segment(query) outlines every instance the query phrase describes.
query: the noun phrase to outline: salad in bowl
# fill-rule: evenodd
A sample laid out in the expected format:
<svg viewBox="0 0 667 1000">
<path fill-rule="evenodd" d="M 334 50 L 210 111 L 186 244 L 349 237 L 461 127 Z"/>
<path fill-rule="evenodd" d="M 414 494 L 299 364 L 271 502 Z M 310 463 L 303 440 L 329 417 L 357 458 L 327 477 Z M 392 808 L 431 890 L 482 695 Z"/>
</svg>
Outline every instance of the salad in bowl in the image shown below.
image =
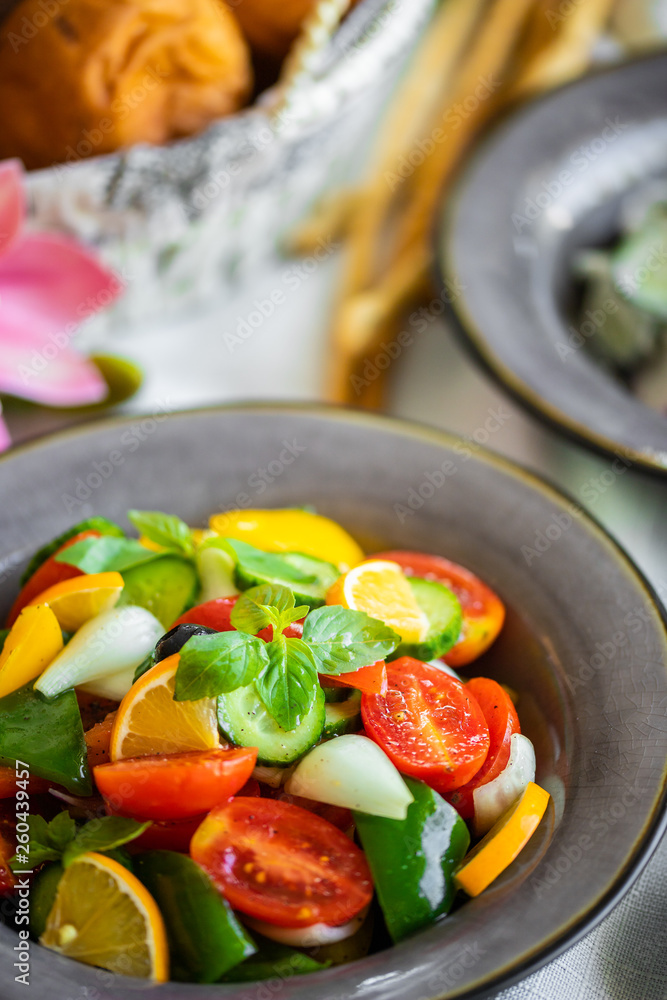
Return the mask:
<svg viewBox="0 0 667 1000">
<path fill-rule="evenodd" d="M 310 509 L 228 510 L 212 516 L 207 529 L 193 529 L 173 514 L 133 510 L 127 513 L 138 539 L 102 516 L 82 521 L 33 555 L 6 623 L 0 655 L 0 891 L 10 904 L 21 943 L 34 942 L 91 966 L 159 982 L 241 982 L 310 972 L 353 960 L 421 930 L 487 889 L 523 850 L 545 815 L 550 795 L 535 782 L 536 752 L 522 731 L 515 692 L 475 669 L 504 626 L 502 600 L 472 572 L 440 556 L 400 550 L 366 554 L 345 528 Z"/>
</svg>

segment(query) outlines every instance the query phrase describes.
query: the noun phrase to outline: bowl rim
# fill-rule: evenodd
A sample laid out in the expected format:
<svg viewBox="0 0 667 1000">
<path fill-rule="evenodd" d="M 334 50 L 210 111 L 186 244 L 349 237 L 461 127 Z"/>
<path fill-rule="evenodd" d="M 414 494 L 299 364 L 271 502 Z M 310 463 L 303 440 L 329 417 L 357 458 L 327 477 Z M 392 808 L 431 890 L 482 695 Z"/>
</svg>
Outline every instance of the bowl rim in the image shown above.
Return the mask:
<svg viewBox="0 0 667 1000">
<path fill-rule="evenodd" d="M 455 334 L 470 356 L 509 396 L 531 414 L 556 433 L 605 457 L 616 456 L 621 452 L 641 471 L 662 478 L 667 476 L 667 464 L 647 452 L 619 442 L 590 428 L 547 399 L 535 388 L 518 375 L 491 347 L 483 331 L 473 318 L 462 296 L 448 302 L 447 309 Z M 613 65 L 595 66 L 582 77 L 569 81 L 510 110 L 474 143 L 457 172 L 454 187 L 441 200 L 432 229 L 432 243 L 434 253 L 431 271 L 437 287 L 447 289 L 447 282 L 456 279 L 455 255 L 453 246 L 456 227 L 455 217 L 467 193 L 467 175 L 470 170 L 492 155 L 496 144 L 506 138 L 529 117 L 535 115 L 570 92 L 581 90 L 601 78 L 612 78 L 625 71 L 631 72 L 634 67 L 649 63 L 667 64 L 667 50 L 646 52 Z"/>
<path fill-rule="evenodd" d="M 491 1000 L 498 990 L 507 988 L 557 958 L 588 934 L 614 909 L 644 869 L 662 838 L 667 834 L 667 753 L 660 788 L 655 796 L 644 827 L 628 852 L 626 863 L 615 875 L 598 901 L 580 912 L 523 960 L 503 968 L 482 983 L 473 982 L 462 992 L 439 994 L 432 1000 L 446 1000 L 450 997 L 460 1000 Z M 167 420 L 231 414 L 289 414 L 361 425 L 370 429 L 385 429 L 391 432 L 450 449 L 461 440 L 459 435 L 421 422 L 365 411 L 349 406 L 306 401 L 264 400 L 250 400 L 195 408 L 177 409 L 166 414 Z M 638 587 L 643 590 L 662 628 L 663 637 L 667 644 L 667 609 L 653 586 L 621 543 L 589 510 L 566 491 L 535 471 L 484 446 L 479 446 L 474 457 L 485 465 L 489 465 L 560 506 L 575 503 L 580 509 L 579 523 L 597 539 L 607 545 L 613 558 Z M 0 469 L 17 457 L 45 449 L 63 440 L 74 440 L 117 427 L 121 428 L 151 413 L 114 416 L 98 419 L 25 442 L 0 456 Z M 143 984 L 141 980 L 132 979 L 132 983 Z M 198 984 L 180 984 L 191 988 Z"/>
</svg>

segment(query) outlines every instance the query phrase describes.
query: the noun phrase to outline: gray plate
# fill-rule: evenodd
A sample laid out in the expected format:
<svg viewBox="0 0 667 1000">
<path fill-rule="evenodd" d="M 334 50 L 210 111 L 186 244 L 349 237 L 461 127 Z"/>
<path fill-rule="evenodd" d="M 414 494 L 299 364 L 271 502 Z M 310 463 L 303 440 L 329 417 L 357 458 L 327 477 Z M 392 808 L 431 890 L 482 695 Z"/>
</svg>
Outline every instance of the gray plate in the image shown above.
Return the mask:
<svg viewBox="0 0 667 1000">
<path fill-rule="evenodd" d="M 109 422 L 64 434 L 19 450 L 0 461 L 0 537 L 4 571 L 0 599 L 8 608 L 20 569 L 33 550 L 72 523 L 94 512 L 121 520 L 129 506 L 173 511 L 194 524 L 204 524 L 211 511 L 250 504 L 264 506 L 310 503 L 343 523 L 369 547 L 400 546 L 445 554 L 482 575 L 508 602 L 508 622 L 496 646 L 474 668 L 507 682 L 522 694 L 519 706 L 524 730 L 535 742 L 539 762 L 538 779 L 554 796 L 548 813 L 526 851 L 486 893 L 461 907 L 454 915 L 396 947 L 347 966 L 279 983 L 282 1000 L 340 1000 L 403 1000 L 447 996 L 481 996 L 555 955 L 601 918 L 638 873 L 665 826 L 667 634 L 651 592 L 631 562 L 602 529 L 561 494 L 521 469 L 482 451 L 474 452 L 442 433 L 397 421 L 319 407 L 269 405 L 229 408 Z M 32 944 L 31 996 L 105 1000 L 137 995 L 146 985 L 71 962 Z M 169 983 L 150 993 L 163 998 L 263 997 L 253 986 L 188 986 Z M 13 984 L 14 934 L 0 927 L 2 994 L 8 1000 L 25 997 L 25 987 Z"/>
<path fill-rule="evenodd" d="M 477 356 L 519 401 L 560 429 L 598 450 L 623 454 L 640 467 L 667 473 L 667 419 L 634 398 L 581 348 L 569 316 L 571 285 L 569 263 L 574 249 L 603 243 L 615 234 L 620 201 L 637 185 L 667 172 L 667 54 L 645 58 L 586 78 L 520 110 L 483 143 L 465 171 L 452 200 L 444 208 L 438 239 L 439 268 L 444 278 L 460 280 L 464 289 L 453 304 L 454 313 Z"/>
</svg>

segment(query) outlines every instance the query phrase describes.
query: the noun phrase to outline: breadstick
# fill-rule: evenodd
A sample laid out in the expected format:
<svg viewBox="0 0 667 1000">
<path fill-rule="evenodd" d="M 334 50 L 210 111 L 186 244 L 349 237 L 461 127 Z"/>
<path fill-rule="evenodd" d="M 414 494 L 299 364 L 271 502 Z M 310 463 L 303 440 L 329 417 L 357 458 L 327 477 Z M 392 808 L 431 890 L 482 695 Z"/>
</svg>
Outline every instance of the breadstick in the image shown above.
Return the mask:
<svg viewBox="0 0 667 1000">
<path fill-rule="evenodd" d="M 559 85 L 583 73 L 588 67 L 593 46 L 609 20 L 615 0 L 586 0 L 566 13 L 553 12 L 550 20 L 557 34 L 553 44 L 544 49 L 525 69 L 519 76 L 507 95 L 511 99 L 532 95 Z"/>
</svg>

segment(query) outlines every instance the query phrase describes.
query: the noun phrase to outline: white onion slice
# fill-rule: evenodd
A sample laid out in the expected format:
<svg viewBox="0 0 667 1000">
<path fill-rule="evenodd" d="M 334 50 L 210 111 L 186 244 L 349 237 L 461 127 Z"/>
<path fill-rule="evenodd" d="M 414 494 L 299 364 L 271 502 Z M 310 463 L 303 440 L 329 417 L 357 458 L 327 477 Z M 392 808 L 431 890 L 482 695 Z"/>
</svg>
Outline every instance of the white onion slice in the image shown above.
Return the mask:
<svg viewBox="0 0 667 1000">
<path fill-rule="evenodd" d="M 285 786 L 287 793 L 391 819 L 404 819 L 413 797 L 394 764 L 377 744 L 365 736 L 348 734 L 318 745 L 301 760 Z"/>
<path fill-rule="evenodd" d="M 243 917 L 244 923 L 251 929 L 276 942 L 293 947 L 302 948 L 333 944 L 346 939 L 355 934 L 361 927 L 368 911 L 368 906 L 347 923 L 339 926 L 332 926 L 320 923 L 304 927 L 291 928 L 278 926 L 247 916 Z"/>
<path fill-rule="evenodd" d="M 68 688 L 85 685 L 86 690 L 99 696 L 108 696 L 120 700 L 131 686 L 134 671 L 150 652 L 159 638 L 164 634 L 164 627 L 147 609 L 129 605 L 98 614 L 80 627 L 68 643 L 42 674 L 35 685 L 36 689 L 48 697 L 53 697 Z M 109 683 L 97 685 L 102 680 Z"/>
<path fill-rule="evenodd" d="M 535 780 L 536 766 L 535 752 L 531 741 L 523 735 L 515 733 L 511 736 L 510 755 L 507 765 L 497 777 L 473 791 L 474 814 L 474 826 L 475 834 L 480 836 L 488 832 L 501 815 L 509 808 L 524 791 L 528 783 Z"/>
<path fill-rule="evenodd" d="M 257 765 L 252 772 L 252 777 L 261 783 L 267 784 L 270 787 L 277 789 L 284 785 L 294 770 L 294 766 L 284 767 L 277 767 L 265 765 Z"/>
</svg>

